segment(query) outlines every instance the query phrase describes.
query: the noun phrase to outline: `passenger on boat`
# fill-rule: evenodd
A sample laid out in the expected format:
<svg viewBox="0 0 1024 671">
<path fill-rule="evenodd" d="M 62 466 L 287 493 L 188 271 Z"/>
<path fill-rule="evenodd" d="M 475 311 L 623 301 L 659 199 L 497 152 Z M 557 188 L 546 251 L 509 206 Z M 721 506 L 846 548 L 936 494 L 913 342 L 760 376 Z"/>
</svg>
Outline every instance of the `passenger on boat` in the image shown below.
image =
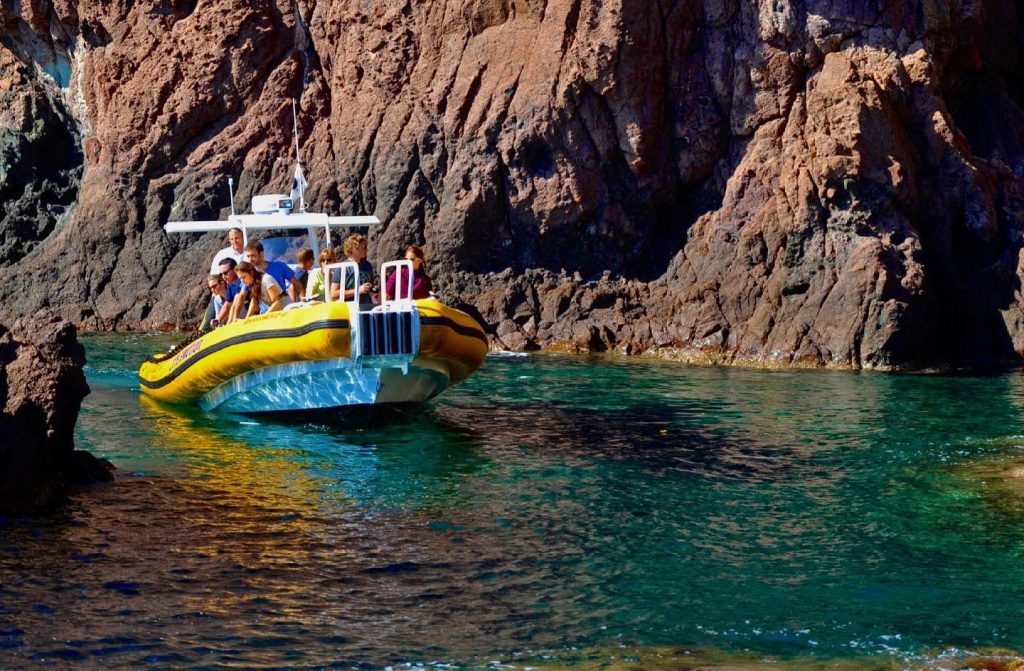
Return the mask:
<svg viewBox="0 0 1024 671">
<path fill-rule="evenodd" d="M 227 296 L 227 289 L 226 284 L 222 276 L 218 274 L 210 274 L 207 281 L 208 287 L 212 295 L 212 303 L 215 316 L 208 324 L 209 328 L 215 328 L 227 322 L 231 306 L 231 301 Z"/>
<path fill-rule="evenodd" d="M 233 259 L 237 262 L 244 260 L 243 241 L 243 233 L 240 228 L 234 227 L 228 231 L 228 237 L 229 245 L 218 252 L 211 263 L 210 274 L 214 274 L 220 272 L 219 267 L 221 261 L 228 258 Z M 217 312 L 214 307 L 213 300 L 208 303 L 207 308 L 200 326 L 200 331 L 203 331 L 210 327 L 213 320 L 217 318 Z"/>
<path fill-rule="evenodd" d="M 259 241 L 249 242 L 245 249 L 248 262 L 262 273 L 271 275 L 280 287 L 287 287 L 288 294 L 292 300 L 300 300 L 303 293 L 303 287 L 299 285 L 295 278 L 295 273 L 287 264 L 279 261 L 268 262 L 264 257 L 264 247 Z"/>
<path fill-rule="evenodd" d="M 291 302 L 289 298 L 282 290 L 275 278 L 269 273 L 262 272 L 252 264 L 248 262 L 243 262 L 237 266 L 236 271 L 243 283 L 248 289 L 248 306 L 244 316 L 237 312 L 233 317 L 241 319 L 257 314 L 281 310 Z"/>
<path fill-rule="evenodd" d="M 416 300 L 428 298 L 432 289 L 432 281 L 425 269 L 425 253 L 419 245 L 409 245 L 405 251 L 404 258 L 412 263 L 413 269 L 413 276 L 412 299 Z M 406 291 L 406 285 L 408 281 L 408 271 L 404 266 L 401 270 L 401 281 L 397 281 L 399 276 L 399 271 L 389 274 L 385 286 L 385 295 L 390 298 L 407 298 Z M 396 295 L 396 281 L 398 289 L 400 295 Z"/>
<path fill-rule="evenodd" d="M 372 264 L 367 260 L 368 244 L 367 238 L 360 234 L 352 234 L 344 241 L 343 248 L 347 260 L 357 264 L 358 268 L 358 289 L 360 305 L 374 305 L 373 292 L 373 280 L 374 272 Z M 346 283 L 343 300 L 352 300 L 356 291 L 357 279 L 351 275 L 346 278 Z M 336 276 L 332 274 L 331 285 L 332 297 L 340 295 L 340 273 Z"/>
<path fill-rule="evenodd" d="M 243 247 L 243 233 L 240 228 L 234 227 L 229 230 L 228 235 L 229 245 L 218 252 L 215 256 L 211 265 L 210 274 L 218 273 L 221 260 L 228 258 L 232 258 L 237 264 L 246 260 Z"/>
<path fill-rule="evenodd" d="M 219 267 L 219 273 L 226 283 L 228 299 L 233 300 L 234 296 L 245 290 L 243 285 L 236 272 L 236 268 L 237 264 L 234 259 L 228 258 L 221 261 Z"/>
<path fill-rule="evenodd" d="M 305 300 L 324 300 L 326 291 L 325 272 L 324 267 L 329 264 L 335 263 L 337 259 L 335 253 L 332 249 L 326 248 L 320 251 L 319 266 L 311 271 L 306 285 Z"/>
<path fill-rule="evenodd" d="M 230 305 L 237 300 L 245 300 L 237 298 L 241 295 L 245 294 L 247 290 L 236 272 L 236 268 L 237 264 L 233 258 L 225 258 L 220 263 L 219 267 L 220 275 L 223 279 L 225 283 L 226 293 L 226 301 L 229 305 L 229 309 L 223 314 L 217 312 L 216 318 L 220 325 L 230 323 L 231 319 L 230 317 L 231 313 Z"/>
<path fill-rule="evenodd" d="M 296 278 L 304 289 L 308 284 L 309 274 L 314 265 L 315 258 L 311 249 L 303 247 L 299 249 L 296 254 L 296 259 L 300 269 L 296 273 Z"/>
</svg>

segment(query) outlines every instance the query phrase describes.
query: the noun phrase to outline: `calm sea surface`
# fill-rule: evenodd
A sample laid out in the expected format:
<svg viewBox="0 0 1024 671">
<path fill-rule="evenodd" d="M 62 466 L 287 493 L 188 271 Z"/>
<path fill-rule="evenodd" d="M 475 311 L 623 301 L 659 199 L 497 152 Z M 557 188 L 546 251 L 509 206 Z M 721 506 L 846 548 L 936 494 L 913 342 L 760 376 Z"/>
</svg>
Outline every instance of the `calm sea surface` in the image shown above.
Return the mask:
<svg viewBox="0 0 1024 671">
<path fill-rule="evenodd" d="M 846 661 L 890 668 L 936 663 L 944 657 L 987 648 L 1024 649 L 1024 483 L 1011 475 L 1024 463 L 1024 376 L 938 377 L 818 372 L 768 372 L 687 367 L 669 363 L 538 356 L 489 358 L 480 372 L 406 423 L 377 428 L 292 424 L 162 407 L 141 398 L 135 376 L 141 358 L 172 343 L 166 336 L 85 336 L 90 387 L 78 426 L 78 445 L 118 466 L 116 482 L 77 494 L 61 514 L 42 520 L 0 520 L 0 668 L 80 666 L 366 668 L 437 665 L 445 668 L 635 663 L 701 651 L 734 659 Z"/>
</svg>

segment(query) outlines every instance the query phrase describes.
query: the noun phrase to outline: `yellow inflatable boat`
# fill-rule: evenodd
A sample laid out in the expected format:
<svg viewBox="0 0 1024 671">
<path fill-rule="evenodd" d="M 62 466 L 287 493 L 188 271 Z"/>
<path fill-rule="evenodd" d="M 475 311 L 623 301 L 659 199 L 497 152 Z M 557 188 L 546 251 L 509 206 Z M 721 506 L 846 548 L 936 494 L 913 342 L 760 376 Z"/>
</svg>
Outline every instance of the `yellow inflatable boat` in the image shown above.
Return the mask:
<svg viewBox="0 0 1024 671">
<path fill-rule="evenodd" d="M 380 305 L 361 306 L 358 301 L 296 303 L 284 309 L 230 323 L 147 359 L 140 367 L 139 380 L 143 393 L 164 402 L 196 404 L 207 410 L 252 413 L 339 408 L 369 405 L 403 405 L 424 402 L 464 379 L 482 364 L 488 349 L 487 339 L 477 320 L 434 299 L 415 300 L 384 297 Z M 232 196 L 232 213 L 227 221 L 180 221 L 167 223 L 167 232 L 192 233 L 240 229 L 246 241 L 251 230 L 305 229 L 304 236 L 263 239 L 265 249 L 280 241 L 282 260 L 288 260 L 299 246 L 311 247 L 316 257 L 321 246 L 331 246 L 331 226 L 362 227 L 381 223 L 373 216 L 334 217 L 306 212 L 300 185 L 297 199 L 279 195 L 254 196 L 252 215 L 235 215 Z M 410 261 L 382 263 L 379 280 L 398 272 L 407 286 L 400 296 L 413 296 L 413 269 Z M 325 266 L 325 274 L 336 271 L 343 277 L 358 277 L 358 267 L 352 262 Z"/>
<path fill-rule="evenodd" d="M 355 302 L 312 303 L 231 323 L 144 361 L 138 375 L 144 393 L 163 402 L 197 404 L 204 409 L 246 413 L 332 408 L 357 405 L 404 404 L 426 401 L 470 375 L 483 361 L 488 349 L 485 335 L 473 317 L 431 299 L 404 302 L 406 306 L 390 304 L 362 313 Z"/>
</svg>

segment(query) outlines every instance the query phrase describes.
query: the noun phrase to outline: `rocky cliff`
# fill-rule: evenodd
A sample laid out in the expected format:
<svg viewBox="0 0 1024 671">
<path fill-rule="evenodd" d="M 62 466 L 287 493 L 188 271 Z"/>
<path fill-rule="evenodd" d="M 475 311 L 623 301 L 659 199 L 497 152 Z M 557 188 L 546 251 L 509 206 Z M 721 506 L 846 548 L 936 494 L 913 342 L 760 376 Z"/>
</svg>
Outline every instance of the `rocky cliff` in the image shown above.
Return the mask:
<svg viewBox="0 0 1024 671">
<path fill-rule="evenodd" d="M 70 486 L 112 479 L 108 468 L 89 454 L 74 449 L 74 429 L 82 400 L 89 392 L 84 373 L 85 352 L 77 340 L 75 328 L 50 311 L 43 311 L 35 315 L 17 320 L 10 329 L 0 324 L 0 513 L 29 513 L 44 509 L 58 501 Z"/>
<path fill-rule="evenodd" d="M 1020 253 L 1024 228 L 1024 80 L 1021 58 L 1024 14 L 1013 0 L 952 1 L 518 0 L 233 3 L 227 0 L 124 3 L 1 0 L 0 16 L 0 265 L 0 313 L 23 314 L 49 304 L 85 328 L 170 328 L 190 324 L 203 299 L 202 268 L 222 240 L 164 235 L 160 225 L 170 217 L 213 217 L 227 214 L 226 176 L 235 176 L 241 202 L 268 188 L 287 192 L 291 171 L 291 98 L 301 102 L 300 135 L 312 206 L 341 214 L 374 213 L 385 223 L 371 234 L 371 259 L 391 258 L 408 242 L 425 242 L 442 295 L 481 316 L 498 347 L 671 352 L 693 359 L 757 364 L 856 367 L 978 366 L 1018 360 L 1024 348 Z"/>
</svg>

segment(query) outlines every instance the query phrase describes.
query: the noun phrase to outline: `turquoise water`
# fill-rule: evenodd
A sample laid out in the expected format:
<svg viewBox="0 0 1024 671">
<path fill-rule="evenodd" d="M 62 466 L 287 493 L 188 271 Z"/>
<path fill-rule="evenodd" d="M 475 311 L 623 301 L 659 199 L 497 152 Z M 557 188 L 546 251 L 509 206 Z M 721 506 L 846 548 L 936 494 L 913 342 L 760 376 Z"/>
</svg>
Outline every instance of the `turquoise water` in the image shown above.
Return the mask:
<svg viewBox="0 0 1024 671">
<path fill-rule="evenodd" d="M 78 446 L 111 460 L 119 469 L 115 483 L 78 494 L 61 514 L 41 521 L 4 520 L 0 528 L 0 667 L 90 665 L 378 668 L 391 665 L 536 666 L 615 656 L 617 650 L 699 649 L 780 659 L 854 660 L 900 666 L 932 663 L 945 653 L 994 647 L 1024 650 L 1024 484 L 1003 475 L 1024 460 L 1024 376 L 937 377 L 797 371 L 775 372 L 698 368 L 662 362 L 541 356 L 489 358 L 478 374 L 405 423 L 372 429 L 285 423 L 168 409 L 141 399 L 134 375 L 141 358 L 171 343 L 167 336 L 86 336 L 90 387 L 78 426 Z"/>
</svg>

